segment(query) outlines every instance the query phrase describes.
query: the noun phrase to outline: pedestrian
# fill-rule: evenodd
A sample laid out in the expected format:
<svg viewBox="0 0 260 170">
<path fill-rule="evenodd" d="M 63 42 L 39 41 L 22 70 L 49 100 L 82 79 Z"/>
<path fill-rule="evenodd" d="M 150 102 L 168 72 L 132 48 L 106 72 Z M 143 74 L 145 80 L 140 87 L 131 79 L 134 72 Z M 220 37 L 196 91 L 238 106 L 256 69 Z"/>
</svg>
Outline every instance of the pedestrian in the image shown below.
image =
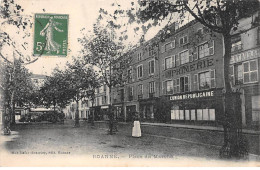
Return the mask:
<svg viewBox="0 0 260 170">
<path fill-rule="evenodd" d="M 138 113 L 136 113 L 134 119 L 134 125 L 132 129 L 132 137 L 141 137 L 141 131 L 139 118 Z"/>
</svg>

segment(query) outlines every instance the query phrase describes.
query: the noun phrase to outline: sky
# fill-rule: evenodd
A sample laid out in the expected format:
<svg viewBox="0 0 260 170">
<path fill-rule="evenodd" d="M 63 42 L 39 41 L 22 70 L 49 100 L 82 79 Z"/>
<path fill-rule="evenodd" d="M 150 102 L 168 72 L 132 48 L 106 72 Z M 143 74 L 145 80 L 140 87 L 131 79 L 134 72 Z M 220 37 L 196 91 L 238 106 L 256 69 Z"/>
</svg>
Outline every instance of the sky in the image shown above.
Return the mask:
<svg viewBox="0 0 260 170">
<path fill-rule="evenodd" d="M 49 56 L 40 56 L 37 61 L 33 63 L 26 66 L 31 72 L 35 74 L 39 74 L 50 75 L 53 69 L 58 66 L 62 69 L 65 65 L 67 61 L 71 61 L 72 56 L 76 56 L 80 55 L 80 51 L 81 47 L 78 42 L 78 38 L 83 37 L 80 31 L 83 27 L 87 30 L 91 30 L 99 14 L 99 9 L 103 8 L 109 11 L 113 11 L 111 4 L 117 1 L 123 6 L 130 3 L 130 1 L 122 0 L 16 0 L 18 4 L 20 4 L 24 10 L 23 14 L 25 15 L 32 16 L 36 13 L 67 14 L 69 15 L 68 42 L 68 48 L 69 48 L 67 57 Z M 28 45 L 26 51 L 23 51 L 25 55 L 31 56 L 33 59 L 33 47 L 34 31 L 34 27 L 30 29 L 29 26 L 26 31 L 32 35 L 27 38 Z M 156 34 L 157 34 L 160 28 L 157 27 L 150 30 L 146 36 L 146 40 L 150 39 Z M 10 31 L 16 42 L 23 41 L 15 32 L 8 28 L 3 28 Z M 130 34 L 129 38 L 131 42 L 135 41 L 140 38 L 141 35 L 134 36 Z M 6 48 L 5 53 L 11 57 L 13 56 L 12 53 L 13 49 Z M 32 18 L 33 23 L 34 25 L 34 18 Z"/>
<path fill-rule="evenodd" d="M 72 56 L 80 55 L 79 50 L 80 52 L 81 47 L 78 42 L 78 38 L 83 37 L 80 31 L 83 27 L 87 30 L 92 30 L 92 27 L 96 20 L 100 8 L 110 9 L 112 3 L 116 0 L 16 0 L 17 3 L 21 5 L 24 10 L 23 15 L 32 16 L 36 13 L 67 14 L 69 15 L 68 42 L 68 47 L 69 49 L 67 57 L 49 56 L 40 56 L 37 61 L 33 63 L 26 66 L 31 73 L 38 74 L 50 75 L 53 69 L 57 66 L 64 68 L 66 62 L 71 60 Z M 25 54 L 32 57 L 33 51 L 34 26 L 31 30 L 28 26 L 27 31 L 32 35 L 27 38 L 28 43 L 27 50 L 22 52 Z M 15 32 L 6 27 L 3 29 L 9 30 L 10 34 L 12 35 L 16 42 L 23 41 Z M 6 55 L 12 57 L 12 50 L 10 46 L 4 50 Z M 32 18 L 33 23 L 34 25 L 34 18 Z"/>
</svg>

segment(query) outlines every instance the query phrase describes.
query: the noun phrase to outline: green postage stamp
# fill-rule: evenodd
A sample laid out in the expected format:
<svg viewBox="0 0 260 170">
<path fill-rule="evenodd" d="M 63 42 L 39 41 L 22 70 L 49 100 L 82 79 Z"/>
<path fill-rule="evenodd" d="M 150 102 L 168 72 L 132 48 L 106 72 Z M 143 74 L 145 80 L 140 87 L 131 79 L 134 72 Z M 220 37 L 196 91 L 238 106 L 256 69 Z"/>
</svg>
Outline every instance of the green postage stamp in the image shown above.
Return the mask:
<svg viewBox="0 0 260 170">
<path fill-rule="evenodd" d="M 68 15 L 60 14 L 35 14 L 35 18 L 34 39 L 34 50 L 33 48 L 34 55 L 39 56 L 43 55 L 46 56 L 60 56 L 64 57 L 67 56 L 68 40 L 68 21 L 69 17 Z"/>
</svg>

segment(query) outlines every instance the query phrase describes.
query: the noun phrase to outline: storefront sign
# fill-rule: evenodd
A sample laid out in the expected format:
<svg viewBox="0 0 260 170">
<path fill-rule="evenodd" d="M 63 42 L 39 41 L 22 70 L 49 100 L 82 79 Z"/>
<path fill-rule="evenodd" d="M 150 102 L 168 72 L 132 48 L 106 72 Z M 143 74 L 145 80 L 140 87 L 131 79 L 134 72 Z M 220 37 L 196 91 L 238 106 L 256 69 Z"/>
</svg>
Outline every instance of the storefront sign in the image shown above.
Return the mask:
<svg viewBox="0 0 260 170">
<path fill-rule="evenodd" d="M 231 56 L 230 64 L 237 63 L 243 61 L 250 60 L 256 58 L 260 56 L 260 49 L 254 49 L 256 50 L 251 50 L 241 53 Z"/>
<path fill-rule="evenodd" d="M 214 91 L 207 91 L 205 92 L 206 91 L 202 92 L 193 93 L 178 95 L 170 96 L 170 100 L 178 100 L 191 99 L 198 98 L 209 97 L 213 97 L 214 95 Z"/>
<path fill-rule="evenodd" d="M 180 66 L 179 68 L 172 70 L 167 71 L 165 72 L 165 76 L 166 78 L 170 78 L 176 75 L 184 74 L 190 72 L 204 68 L 211 66 L 212 66 L 214 65 L 212 57 L 211 59 L 209 59 L 198 61 L 195 63 L 188 64 L 183 66 Z"/>
</svg>

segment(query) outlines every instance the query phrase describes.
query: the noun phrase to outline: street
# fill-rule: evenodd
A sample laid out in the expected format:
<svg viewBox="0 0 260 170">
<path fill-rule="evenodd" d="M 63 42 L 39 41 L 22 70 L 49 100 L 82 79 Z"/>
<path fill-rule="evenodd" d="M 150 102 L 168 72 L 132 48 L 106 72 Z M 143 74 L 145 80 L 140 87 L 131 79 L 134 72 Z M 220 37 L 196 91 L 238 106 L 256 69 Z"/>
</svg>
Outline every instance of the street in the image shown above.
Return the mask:
<svg viewBox="0 0 260 170">
<path fill-rule="evenodd" d="M 215 134 L 213 132 L 201 131 L 196 131 L 192 130 L 149 126 L 142 126 L 142 138 L 133 138 L 131 135 L 131 131 L 132 125 L 123 123 L 118 125 L 118 132 L 113 135 L 108 135 L 107 128 L 107 124 L 103 122 L 96 122 L 94 128 L 88 122 L 81 122 L 81 127 L 74 129 L 72 120 L 68 120 L 63 124 L 39 124 L 17 125 L 9 139 L 10 140 L 5 140 L 4 146 L 8 155 L 17 156 L 21 161 L 21 158 L 33 158 L 37 157 L 41 160 L 50 158 L 57 159 L 61 157 L 64 159 L 72 158 L 80 156 L 93 161 L 83 163 L 86 164 L 96 163 L 101 164 L 109 160 L 120 161 L 124 160 L 128 163 L 132 161 L 136 163 L 140 163 L 147 159 L 154 160 L 148 164 L 143 164 L 147 166 L 158 163 L 162 161 L 167 161 L 176 165 L 186 159 L 194 161 L 199 161 L 201 166 L 205 163 L 216 163 L 220 161 L 222 164 L 229 163 L 219 159 L 219 149 L 221 145 L 222 139 L 221 135 L 212 137 L 208 137 Z M 244 163 L 252 163 L 251 161 L 245 160 Z M 242 163 L 239 161 L 235 161 L 235 163 Z"/>
</svg>

